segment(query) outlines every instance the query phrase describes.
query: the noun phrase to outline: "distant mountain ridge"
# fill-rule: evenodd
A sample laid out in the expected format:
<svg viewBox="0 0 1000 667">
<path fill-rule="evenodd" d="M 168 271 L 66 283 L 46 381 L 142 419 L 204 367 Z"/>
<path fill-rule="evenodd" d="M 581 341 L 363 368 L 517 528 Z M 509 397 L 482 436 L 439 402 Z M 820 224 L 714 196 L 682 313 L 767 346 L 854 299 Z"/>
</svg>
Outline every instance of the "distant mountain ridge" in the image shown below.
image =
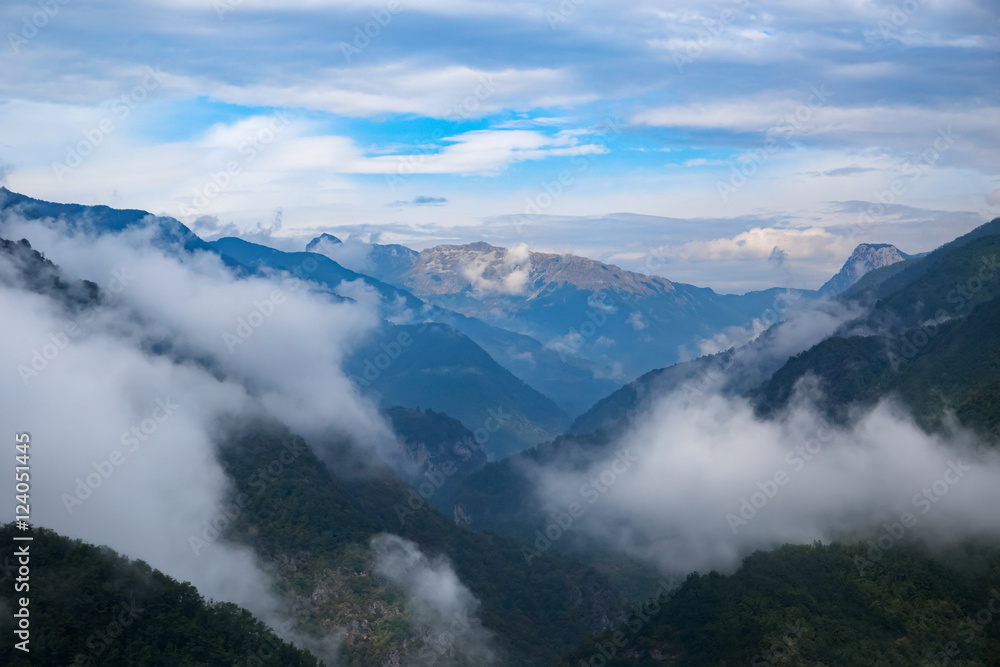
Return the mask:
<svg viewBox="0 0 1000 667">
<path fill-rule="evenodd" d="M 522 419 L 512 420 L 491 441 L 494 457 L 520 447 L 526 447 L 558 434 L 569 422 L 569 414 L 577 414 L 621 384 L 601 374 L 599 368 L 591 362 L 548 349 L 536 340 L 424 302 L 406 290 L 349 269 L 319 253 L 288 253 L 235 238 L 223 238 L 209 244 L 176 219 L 156 216 L 145 211 L 50 203 L 0 189 L 0 229 L 4 221 L 14 216 L 32 220 L 49 220 L 64 225 L 70 235 L 78 232 L 119 233 L 131 230 L 153 230 L 152 243 L 164 252 L 175 255 L 190 252 L 215 253 L 238 277 L 284 270 L 320 286 L 333 301 L 345 298 L 335 293 L 343 282 L 362 281 L 380 293 L 383 318 L 406 322 L 438 321 L 463 333 L 469 345 L 482 347 L 486 354 L 473 356 L 482 359 L 492 357 L 487 375 L 494 380 L 483 385 L 490 388 L 505 387 L 504 399 L 488 407 L 518 412 L 515 405 L 530 406 L 537 415 L 551 410 L 540 429 Z M 451 401 L 443 392 L 436 395 L 443 403 L 434 404 L 416 390 L 412 396 L 391 391 L 397 401 L 382 405 L 435 408 L 468 420 L 476 393 L 460 383 L 454 387 Z M 400 246 L 382 246 L 384 258 L 404 258 L 415 253 Z M 313 249 L 335 247 L 343 243 L 331 235 L 319 236 Z M 488 417 L 484 414 L 465 425 L 474 430 Z M 380 374 L 380 383 L 387 383 L 392 374 Z M 468 350 L 468 344 L 455 349 Z M 511 434 L 516 425 L 519 435 Z"/>
<path fill-rule="evenodd" d="M 645 275 L 584 257 L 530 251 L 524 244 L 509 249 L 481 242 L 460 245 L 440 245 L 409 254 L 399 246 L 373 245 L 363 264 L 369 274 L 402 288 L 431 303 L 535 339 L 562 357 L 579 357 L 602 367 L 604 375 L 621 383 L 656 368 L 666 367 L 693 353 L 722 330 L 735 327 L 750 331 L 765 314 L 783 311 L 787 302 L 776 297 L 812 298 L 817 294 L 809 290 L 786 290 L 778 288 L 739 295 L 721 295 L 710 289 L 674 282 L 657 275 Z"/>
<path fill-rule="evenodd" d="M 440 245 L 421 251 L 414 259 L 413 266 L 400 277 L 401 281 L 417 294 L 426 296 L 456 293 L 470 286 L 473 291 L 484 294 L 519 294 L 529 300 L 564 285 L 571 285 L 581 290 L 597 291 L 614 289 L 636 294 L 648 295 L 673 291 L 673 285 L 664 278 L 640 274 L 584 257 L 569 254 L 563 255 L 530 251 L 524 245 L 511 249 L 494 246 L 483 242 L 461 245 Z"/>
</svg>

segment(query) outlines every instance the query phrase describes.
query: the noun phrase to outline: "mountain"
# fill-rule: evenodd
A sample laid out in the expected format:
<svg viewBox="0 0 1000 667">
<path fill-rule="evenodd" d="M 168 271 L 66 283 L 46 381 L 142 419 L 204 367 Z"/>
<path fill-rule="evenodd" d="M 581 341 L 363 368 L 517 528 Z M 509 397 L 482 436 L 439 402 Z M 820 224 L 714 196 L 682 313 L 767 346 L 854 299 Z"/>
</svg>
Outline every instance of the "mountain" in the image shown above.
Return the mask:
<svg viewBox="0 0 1000 667">
<path fill-rule="evenodd" d="M 963 423 L 985 430 L 991 438 L 999 434 L 1000 418 L 997 399 L 1000 386 L 1000 361 L 996 353 L 1000 345 L 1000 224 L 999 218 L 917 260 L 909 260 L 902 270 L 857 295 L 875 302 L 865 319 L 845 325 L 839 333 L 791 359 L 752 394 L 761 414 L 772 415 L 788 404 L 799 381 L 812 377 L 824 392 L 830 416 L 844 418 L 851 405 L 869 405 L 883 397 L 894 394 L 906 402 L 925 426 L 932 429 L 943 418 L 946 409 L 954 410 Z"/>
<path fill-rule="evenodd" d="M 497 460 L 559 435 L 569 426 L 570 419 L 558 406 L 499 365 L 493 358 L 466 336 L 448 325 L 427 323 L 420 325 L 387 325 L 373 332 L 344 362 L 344 370 L 364 392 L 373 395 L 383 408 L 402 406 L 410 408 L 427 407 L 442 411 L 458 419 L 471 431 L 492 460 Z"/>
<path fill-rule="evenodd" d="M 840 271 L 822 286 L 818 291 L 819 295 L 830 296 L 835 296 L 845 291 L 855 284 L 865 275 L 875 270 L 905 261 L 909 257 L 890 244 L 860 244 L 854 250 Z"/>
<path fill-rule="evenodd" d="M 869 665 L 880 667 L 899 665 L 996 665 L 1000 650 L 1000 626 L 992 609 L 1000 608 L 1000 550 L 974 545 L 946 554 L 933 554 L 912 545 L 900 545 L 861 570 L 857 563 L 866 561 L 866 545 L 818 544 L 811 546 L 785 546 L 771 552 L 758 552 L 745 559 L 740 570 L 731 575 L 692 573 L 679 587 L 649 586 L 646 601 L 632 609 L 626 623 L 567 652 L 558 667 L 599 664 L 608 667 L 716 667 L 758 667 L 768 665 Z"/>
<path fill-rule="evenodd" d="M 225 237 L 209 243 L 209 247 L 221 255 L 256 270 L 265 269 L 288 272 L 304 280 L 320 285 L 333 295 L 345 282 L 361 281 L 376 291 L 381 298 L 381 314 L 385 317 L 392 317 L 408 310 L 422 310 L 423 302 L 408 292 L 345 268 L 325 256 L 313 253 L 288 253 L 233 237 Z"/>
<path fill-rule="evenodd" d="M 408 291 L 346 268 L 324 255 L 313 253 L 288 253 L 235 238 L 225 238 L 210 243 L 211 247 L 225 256 L 248 267 L 286 271 L 333 292 L 344 282 L 361 281 L 376 290 L 381 298 L 382 317 L 394 321 L 415 322 L 430 320 L 449 325 L 482 348 L 501 366 L 526 384 L 545 395 L 542 403 L 557 402 L 557 412 L 579 413 L 599 398 L 620 385 L 612 380 L 600 377 L 594 365 L 572 356 L 565 356 L 545 347 L 535 339 L 492 326 L 474 318 L 464 316 L 447 309 L 427 304 Z M 461 419 L 468 412 L 450 403 L 431 404 L 425 398 L 422 405 L 441 410 Z M 397 395 L 399 401 L 382 404 L 385 408 L 398 404 L 414 406 L 420 403 L 405 395 Z M 454 393 L 466 401 L 476 395 L 456 386 Z M 558 416 L 543 431 L 556 427 L 558 433 L 564 416 Z M 379 349 L 353 355 L 364 364 L 371 351 L 377 356 Z M 391 376 L 380 374 L 379 386 L 386 386 Z M 483 419 L 465 425 L 471 428 L 478 428 Z M 441 331 L 435 328 L 428 336 Z M 530 445 L 541 440 L 529 440 Z"/>
<path fill-rule="evenodd" d="M 324 233 L 313 239 L 307 244 L 306 251 L 324 254 L 323 250 L 335 248 L 339 246 L 343 246 L 343 242 L 337 237 L 327 233 Z"/>
<path fill-rule="evenodd" d="M 224 537 L 251 547 L 276 568 L 286 590 L 301 604 L 302 630 L 326 635 L 346 628 L 343 654 L 346 665 L 412 664 L 437 637 L 408 611 L 405 598 L 395 586 L 375 576 L 373 565 L 378 556 L 377 537 L 388 532 L 410 541 L 435 561 L 446 559 L 479 602 L 478 614 L 506 657 L 502 664 L 545 666 L 553 664 L 567 647 L 625 617 L 621 599 L 605 579 L 591 568 L 557 555 L 526 567 L 520 543 L 503 537 L 470 531 L 427 504 L 437 487 L 417 491 L 403 483 L 386 468 L 368 461 L 362 470 L 333 474 L 358 454 L 353 442 L 327 441 L 316 447 L 322 458 L 278 423 L 229 424 L 227 437 L 221 445 L 220 458 L 233 484 L 231 497 L 245 494 L 252 499 Z M 277 478 L 258 489 L 256 472 L 290 448 L 298 454 Z M 450 652 L 436 655 L 431 664 L 472 666 L 471 662 L 454 662 Z"/>
<path fill-rule="evenodd" d="M 498 386 L 512 387 L 510 373 L 530 389 L 524 403 L 536 403 L 549 408 L 554 398 L 557 405 L 542 428 L 519 428 L 520 436 L 507 436 L 515 421 L 492 444 L 502 447 L 497 456 L 511 447 L 527 447 L 561 431 L 570 422 L 567 413 L 577 414 L 621 384 L 602 375 L 596 365 L 572 355 L 564 355 L 545 347 L 535 339 L 498 328 L 443 308 L 429 305 L 409 292 L 348 269 L 318 253 L 287 253 L 234 238 L 224 238 L 208 244 L 174 218 L 154 216 L 144 211 L 49 203 L 0 189 L 0 220 L 10 220 L 15 216 L 65 225 L 71 234 L 88 230 L 100 233 L 117 233 L 127 230 L 153 229 L 152 244 L 171 253 L 201 251 L 217 254 L 238 276 L 277 270 L 289 272 L 322 288 L 331 300 L 343 299 L 335 293 L 344 282 L 360 281 L 374 289 L 380 296 L 382 317 L 396 321 L 414 321 L 435 320 L 453 326 L 483 348 L 503 369 L 493 369 L 506 377 Z M 468 410 L 457 409 L 454 401 L 431 405 L 425 398 L 421 405 L 468 417 Z M 337 246 L 336 237 L 327 235 L 315 239 L 316 246 Z M 399 395 L 399 402 L 412 406 L 418 405 L 411 396 Z M 467 403 L 473 395 L 456 386 L 458 396 Z M 485 414 L 467 426 L 475 430 L 486 419 Z M 396 246 L 384 246 L 386 254 L 397 252 Z M 520 440 L 531 432 L 537 439 Z"/>
<path fill-rule="evenodd" d="M 467 288 L 483 296 L 510 294 L 523 294 L 528 301 L 558 287 L 569 285 L 583 291 L 596 292 L 613 289 L 635 294 L 647 295 L 668 293 L 674 289 L 669 280 L 634 273 L 584 257 L 527 251 L 524 247 L 510 249 L 493 246 L 483 241 L 464 245 L 445 245 L 433 247 L 418 254 L 413 265 L 401 278 L 403 283 L 417 294 L 438 296 L 458 293 Z"/>
<path fill-rule="evenodd" d="M 324 233 L 308 242 L 306 251 L 322 254 L 355 271 L 372 276 L 384 282 L 400 285 L 399 277 L 412 267 L 418 255 L 417 252 L 403 245 L 395 244 L 362 243 L 351 240 L 346 244 L 333 235 Z"/>
<path fill-rule="evenodd" d="M 362 390 L 373 395 L 383 408 L 397 406 L 430 408 L 442 411 L 460 420 L 471 430 L 485 433 L 481 440 L 492 458 L 500 458 L 558 435 L 570 424 L 569 416 L 549 399 L 515 376 L 466 335 L 446 324 L 433 323 L 396 325 L 386 322 L 345 360 L 344 369 Z M 452 322 L 466 319 L 439 308 L 433 309 L 408 292 L 346 269 L 327 257 L 312 253 L 287 253 L 234 238 L 224 238 L 210 244 L 218 252 L 254 269 L 266 268 L 288 272 L 335 292 L 345 282 L 361 281 L 375 289 L 381 297 L 381 316 L 388 320 L 420 320 L 422 315 Z M 517 351 L 520 340 L 512 341 L 501 333 L 493 336 L 486 326 L 463 322 L 486 339 L 499 339 Z M 503 415 L 500 423 L 492 416 L 494 412 Z"/>
<path fill-rule="evenodd" d="M 995 442 L 1000 433 L 1000 298 L 1000 219 L 930 253 L 872 271 L 886 276 L 870 282 L 872 289 L 853 298 L 868 304 L 867 309 L 841 304 L 847 297 L 810 304 L 810 308 L 772 326 L 748 345 L 650 372 L 606 397 L 575 419 L 565 436 L 473 473 L 455 490 L 453 511 L 473 527 L 528 541 L 536 529 L 547 521 L 545 510 L 532 493 L 532 483 L 523 471 L 554 466 L 579 471 L 609 455 L 612 445 L 633 420 L 656 409 L 655 400 L 677 390 L 686 395 L 719 392 L 725 395 L 751 397 L 761 417 L 775 417 L 789 402 L 799 381 L 813 377 L 824 392 L 824 407 L 832 419 L 847 420 L 854 405 L 869 406 L 891 393 L 904 399 L 925 427 L 934 429 L 951 409 L 962 423 L 979 429 Z M 577 538 L 560 540 L 554 548 L 582 557 L 596 547 Z M 859 313 L 861 318 L 844 321 L 842 313 Z M 824 316 L 830 321 L 826 329 L 815 323 Z"/>
<path fill-rule="evenodd" d="M 845 420 L 851 408 L 897 394 L 931 430 L 953 415 L 994 440 L 1000 430 L 1000 219 L 932 252 L 873 269 L 832 300 L 775 290 L 746 297 L 725 297 L 656 278 L 598 274 L 600 262 L 539 269 L 537 293 L 485 295 L 489 284 L 515 289 L 523 250 L 471 249 L 462 262 L 489 255 L 497 260 L 469 272 L 467 287 L 422 298 L 409 289 L 353 270 L 317 252 L 285 253 L 231 238 L 201 247 L 168 220 L 84 209 L 67 228 L 88 224 L 165 226 L 169 234 L 145 233 L 177 253 L 190 247 L 223 255 L 240 276 L 297 275 L 335 302 L 365 292 L 382 320 L 345 364 L 357 387 L 379 401 L 397 439 L 387 444 L 365 429 L 357 437 L 320 415 L 305 441 L 256 401 L 257 378 L 246 381 L 210 351 L 181 357 L 192 336 L 172 326 L 161 303 L 145 310 L 128 300 L 93 338 L 117 357 L 142 356 L 197 385 L 185 398 L 210 395 L 203 386 L 226 386 L 246 409 L 216 408 L 206 397 L 194 406 L 205 415 L 203 463 L 218 464 L 211 502 L 228 521 L 203 520 L 199 549 L 240 548 L 252 553 L 274 584 L 268 592 L 281 601 L 298 648 L 278 643 L 272 632 L 238 607 L 205 601 L 197 591 L 125 558 L 39 530 L 38 605 L 31 609 L 43 664 L 79 664 L 76 647 L 108 628 L 106 614 L 124 612 L 123 594 L 134 588 L 139 607 L 151 610 L 90 661 L 100 664 L 209 664 L 253 662 L 247 647 L 275 642 L 274 664 L 313 664 L 313 655 L 349 667 L 435 664 L 444 667 L 591 665 L 905 665 L 935 663 L 993 664 L 1000 653 L 1000 625 L 984 621 L 1000 585 L 1000 552 L 994 543 L 966 541 L 924 550 L 915 535 L 883 546 L 883 529 L 843 522 L 830 539 L 873 539 L 872 543 L 790 545 L 750 556 L 730 575 L 692 573 L 679 587 L 649 575 L 657 546 L 611 504 L 584 515 L 543 503 L 545 472 L 557 472 L 572 495 L 585 483 L 599 502 L 598 481 L 638 461 L 616 437 L 667 391 L 721 392 L 720 409 L 744 409 L 725 397 L 750 395 L 762 416 L 775 418 L 758 440 L 781 441 L 782 411 L 802 382 L 818 384 L 829 399 L 817 407 Z M 652 328 L 654 305 L 676 307 L 700 321 L 753 304 L 765 308 L 732 331 L 715 331 L 700 351 L 726 350 L 648 373 L 598 402 L 562 436 L 570 417 L 457 324 L 500 347 L 559 355 L 551 341 L 509 331 L 444 306 L 452 301 L 510 303 L 512 320 L 545 324 L 544 308 L 588 317 L 595 331 L 613 331 L 612 321 L 627 304 L 632 322 Z M 70 279 L 27 242 L 0 240 L 4 301 L 26 328 L 32 311 L 57 315 L 102 307 L 106 294 L 95 284 Z M 698 458 L 712 454 L 711 439 L 681 423 L 658 429 L 666 448 L 690 445 Z M 682 497 L 675 507 L 638 497 L 652 524 L 675 509 L 698 522 L 696 498 Z M 161 491 L 189 499 L 195 481 L 152 467 Z M 616 484 L 616 495 L 671 484 L 670 474 Z M 144 489 L 141 466 L 132 464 L 112 481 Z M 73 420 L 72 445 L 96 440 L 86 420 Z M 163 452 L 185 443 L 192 430 L 166 428 Z M 744 546 L 724 534 L 724 551 L 776 546 L 793 535 Z M 561 383 L 594 369 L 565 359 Z M 320 408 L 355 396 L 326 387 Z M 665 526 L 668 541 L 684 534 L 679 523 Z M 820 486 L 799 484 L 806 498 L 822 494 Z M 0 612 L 13 605 L 11 590 L 0 594 Z M 313 248 L 337 254 L 333 237 Z M 708 517 L 726 534 L 721 512 Z M 734 446 L 756 446 L 737 432 Z M 385 564 L 404 562 L 405 577 Z M 136 393 L 128 389 L 113 409 Z M 326 308 L 322 294 L 310 305 Z M 737 465 L 712 459 L 708 466 Z"/>
<path fill-rule="evenodd" d="M 28 533 L 15 530 L 14 523 L 0 525 L 0 537 L 7 545 L 28 546 L 31 575 L 20 595 L 14 591 L 15 556 L 5 555 L 0 595 L 0 631 L 9 639 L 0 646 L 0 663 L 12 667 L 35 665 L 140 665 L 144 667 L 192 665 L 246 664 L 247 659 L 258 665 L 316 667 L 316 658 L 284 641 L 249 612 L 232 604 L 205 600 L 191 584 L 179 582 L 140 561 L 134 561 L 111 550 L 64 537 L 50 530 L 34 528 Z M 15 649 L 16 611 L 23 596 L 29 599 L 30 637 L 28 654 Z M 13 541 L 28 534 L 32 541 Z"/>
<path fill-rule="evenodd" d="M 655 368 L 668 366 L 680 359 L 685 350 L 694 352 L 729 326 L 748 331 L 770 310 L 783 311 L 786 301 L 814 295 L 808 291 L 775 289 L 741 295 L 720 295 L 709 289 L 673 282 L 658 276 L 648 276 L 582 257 L 528 251 L 524 246 L 508 249 L 481 242 L 465 245 L 444 245 L 423 250 L 412 258 L 411 267 L 401 272 L 394 267 L 375 269 L 373 273 L 429 302 L 536 339 L 562 356 L 579 356 L 602 367 L 605 376 L 625 381 Z"/>
<path fill-rule="evenodd" d="M 65 225 L 67 233 L 72 234 L 89 230 L 118 233 L 128 230 L 152 228 L 157 232 L 151 239 L 152 244 L 160 249 L 192 251 L 211 251 L 210 246 L 183 224 L 172 218 L 155 216 L 145 211 L 115 209 L 105 206 L 90 206 L 46 202 L 12 192 L 0 185 L 0 220 L 4 221 L 14 215 L 29 220 L 51 220 L 56 223 Z"/>
<path fill-rule="evenodd" d="M 700 391 L 707 383 L 728 392 L 742 394 L 754 389 L 782 367 L 790 357 L 805 351 L 803 347 L 793 348 L 777 343 L 786 328 L 799 327 L 801 323 L 779 322 L 770 327 L 757 338 L 744 346 L 716 355 L 707 355 L 697 359 L 647 373 L 601 400 L 575 419 L 568 432 L 579 434 L 616 426 L 649 408 L 650 400 L 677 390 Z M 852 300 L 870 301 L 874 298 L 871 291 L 900 272 L 920 263 L 924 257 L 903 254 L 890 244 L 860 244 L 841 270 L 817 292 L 829 296 L 841 296 L 838 302 L 845 303 Z M 809 312 L 822 313 L 822 304 L 812 305 L 813 310 L 798 315 L 802 319 L 809 319 Z M 823 346 L 829 343 L 816 339 L 804 347 Z M 743 360 L 752 360 L 753 369 L 745 366 Z M 725 377 L 718 372 L 725 368 Z"/>
<path fill-rule="evenodd" d="M 809 300 L 783 313 L 784 320 L 776 321 L 778 315 L 772 310 L 770 318 L 759 323 L 764 330 L 751 341 L 718 353 L 706 355 L 662 369 L 651 371 L 602 399 L 575 419 L 568 432 L 575 434 L 589 433 L 599 429 L 620 429 L 628 426 L 633 417 L 646 414 L 655 407 L 654 401 L 674 392 L 680 392 L 687 396 L 715 392 L 728 396 L 744 395 L 766 381 L 787 362 L 789 358 L 812 347 L 838 331 L 846 314 L 860 311 L 860 306 L 839 301 Z"/>
<path fill-rule="evenodd" d="M 430 656 L 433 664 L 460 667 L 479 665 L 457 646 L 495 650 L 502 664 L 551 666 L 564 649 L 624 618 L 621 596 L 605 577 L 586 565 L 557 556 L 528 568 L 520 544 L 507 538 L 473 532 L 434 509 L 426 500 L 445 489 L 434 474 L 414 488 L 399 479 L 388 465 L 377 460 L 367 443 L 318 436 L 311 446 L 273 418 L 245 416 L 220 416 L 213 426 L 214 454 L 227 478 L 218 498 L 228 524 L 218 524 L 215 535 L 197 531 L 204 539 L 196 549 L 213 549 L 215 542 L 236 543 L 251 549 L 278 584 L 272 592 L 288 604 L 291 627 L 305 642 L 341 635 L 337 664 L 361 667 L 376 664 L 416 664 Z M 123 644 L 103 664 L 165 664 L 228 664 L 246 660 L 229 654 L 242 651 L 249 635 L 254 652 L 272 636 L 233 606 L 204 605 L 190 585 L 160 585 L 140 565 L 137 578 L 152 582 L 164 595 L 151 600 L 156 611 L 136 638 L 126 633 Z M 58 566 L 59 545 L 38 541 L 54 559 L 31 560 L 39 579 L 45 580 L 39 599 L 47 605 L 31 607 L 48 626 L 32 625 L 55 653 L 43 664 L 71 664 L 79 640 L 86 644 L 120 602 L 118 583 L 128 584 L 137 577 L 122 562 L 90 567 L 90 552 L 71 554 Z M 26 243 L 3 243 L 4 269 L 0 277 L 16 289 L 31 290 L 62 308 L 94 308 L 105 297 L 98 288 L 68 278 Z M 441 645 L 442 625 L 422 612 L 403 584 L 380 572 L 388 541 L 417 563 L 425 563 L 426 577 L 461 587 L 467 601 L 460 610 L 480 620 L 462 619 L 465 628 L 447 616 L 455 645 Z M 444 415 L 403 413 L 392 420 L 412 453 L 424 451 L 445 470 L 451 437 L 456 436 L 471 450 L 468 431 Z M 290 652 L 281 664 L 307 664 Z M 473 450 L 468 465 L 475 468 L 484 458 Z M 181 479 L 176 492 L 187 493 Z"/>
<path fill-rule="evenodd" d="M 544 345 L 535 338 L 490 325 L 478 319 L 440 308 L 432 307 L 433 318 L 460 331 L 481 347 L 501 365 L 527 384 L 548 397 L 571 417 L 580 414 L 602 397 L 620 387 L 621 383 L 607 375 L 598 364 Z"/>
<path fill-rule="evenodd" d="M 401 478 L 416 489 L 428 483 L 437 490 L 428 499 L 429 503 L 447 515 L 452 511 L 452 498 L 455 488 L 466 478 L 483 467 L 488 459 L 488 454 L 473 432 L 468 429 L 458 420 L 431 409 L 421 410 L 397 406 L 384 411 L 402 445 L 403 465 L 399 466 L 404 472 Z"/>
</svg>

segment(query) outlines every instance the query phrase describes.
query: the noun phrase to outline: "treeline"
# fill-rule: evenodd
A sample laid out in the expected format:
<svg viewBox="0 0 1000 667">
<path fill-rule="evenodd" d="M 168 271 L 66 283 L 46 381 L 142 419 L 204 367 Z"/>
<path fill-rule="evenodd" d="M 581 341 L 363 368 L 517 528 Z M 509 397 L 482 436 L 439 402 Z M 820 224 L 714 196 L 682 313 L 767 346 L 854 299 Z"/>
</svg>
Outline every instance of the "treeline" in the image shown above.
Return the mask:
<svg viewBox="0 0 1000 667">
<path fill-rule="evenodd" d="M 605 667 L 740 667 L 744 666 L 833 667 L 860 665 L 876 667 L 968 667 L 1000 664 L 1000 548 L 966 545 L 946 553 L 932 554 L 919 546 L 900 544 L 870 560 L 865 546 L 833 545 L 786 546 L 771 552 L 755 552 L 732 576 L 693 574 L 669 595 L 646 601 L 644 614 L 634 611 L 626 625 L 583 643 L 563 657 L 562 667 L 601 665 Z"/>
<path fill-rule="evenodd" d="M 314 667 L 320 664 L 313 656 L 283 641 L 248 611 L 230 603 L 206 601 L 191 584 L 178 582 L 140 560 L 131 560 L 109 549 L 70 539 L 47 529 L 34 529 L 26 533 L 7 523 L 0 528 L 0 543 L 7 545 L 30 545 L 28 591 L 14 592 L 14 582 L 19 565 L 14 557 L 5 555 L 0 574 L 0 632 L 5 639 L 0 645 L 0 664 L 12 666 L 76 666 L 184 667 L 230 665 L 272 665 L 276 667 Z M 14 613 L 21 597 L 29 598 L 29 653 L 14 648 Z M 14 535 L 33 535 L 33 541 L 13 542 Z"/>
</svg>

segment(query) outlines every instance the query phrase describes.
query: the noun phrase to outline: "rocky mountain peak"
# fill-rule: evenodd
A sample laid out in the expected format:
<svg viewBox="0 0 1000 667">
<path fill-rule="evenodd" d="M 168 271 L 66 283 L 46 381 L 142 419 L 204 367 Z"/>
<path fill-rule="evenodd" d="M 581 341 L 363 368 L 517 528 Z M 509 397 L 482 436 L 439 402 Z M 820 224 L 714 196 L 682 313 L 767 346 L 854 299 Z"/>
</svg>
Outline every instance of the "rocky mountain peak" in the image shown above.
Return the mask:
<svg viewBox="0 0 1000 667">
<path fill-rule="evenodd" d="M 343 245 L 342 241 L 338 238 L 328 233 L 322 233 L 321 235 L 311 240 L 306 247 L 306 252 L 313 252 L 324 245 Z"/>
<path fill-rule="evenodd" d="M 832 296 L 847 290 L 866 274 L 877 269 L 903 261 L 908 257 L 891 244 L 873 244 L 865 243 L 857 246 L 839 272 L 819 289 L 819 293 Z"/>
</svg>

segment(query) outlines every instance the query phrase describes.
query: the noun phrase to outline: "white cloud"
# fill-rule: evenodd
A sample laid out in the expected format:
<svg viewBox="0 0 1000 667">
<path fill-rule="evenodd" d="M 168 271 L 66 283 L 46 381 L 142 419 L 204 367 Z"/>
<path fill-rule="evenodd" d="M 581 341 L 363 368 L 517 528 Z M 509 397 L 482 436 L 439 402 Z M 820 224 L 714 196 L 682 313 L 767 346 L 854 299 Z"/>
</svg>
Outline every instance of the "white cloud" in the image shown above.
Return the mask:
<svg viewBox="0 0 1000 667">
<path fill-rule="evenodd" d="M 108 546 L 194 585 L 206 596 L 243 605 L 291 639 L 299 638 L 281 628 L 283 604 L 272 596 L 272 574 L 251 549 L 215 539 L 230 521 L 221 511 L 233 486 L 217 459 L 221 419 L 276 418 L 305 436 L 321 456 L 326 438 L 344 438 L 371 452 L 387 452 L 395 438 L 375 407 L 359 396 L 340 368 L 341 360 L 378 321 L 377 305 L 364 298 L 354 303 L 334 303 L 297 280 L 234 277 L 215 255 L 204 253 L 176 257 L 151 248 L 152 229 L 97 237 L 37 221 L 28 222 L 7 216 L 2 226 L 3 237 L 25 238 L 62 268 L 68 279 L 91 279 L 116 300 L 89 313 L 69 311 L 12 283 L 10 270 L 0 270 L 0 308 L 20 324 L 0 332 L 0 366 L 9 370 L 0 380 L 0 400 L 17 420 L 5 422 L 12 429 L 31 432 L 31 463 L 40 474 L 33 478 L 32 521 L 67 535 Z M 336 635 L 321 644 L 309 644 L 310 650 L 335 651 Z M 13 493 L 11 482 L 2 483 L 4 490 Z"/>
<path fill-rule="evenodd" d="M 841 257 L 852 250 L 856 243 L 850 239 L 833 234 L 827 230 L 819 228 L 797 229 L 765 228 L 754 228 L 730 238 L 722 238 L 705 241 L 694 241 L 674 246 L 665 246 L 656 251 L 666 257 L 687 260 L 713 261 L 739 259 L 768 259 L 776 247 L 780 247 L 790 259 L 811 259 Z"/>
<path fill-rule="evenodd" d="M 390 174 L 404 177 L 413 174 L 494 174 L 516 162 L 541 160 L 549 157 L 599 154 L 608 153 L 607 147 L 601 144 L 581 144 L 577 139 L 564 135 L 549 137 L 540 132 L 525 130 L 477 130 L 442 139 L 450 143 L 437 152 L 431 152 L 389 155 L 366 158 L 357 162 L 353 169 L 358 173 Z"/>
<path fill-rule="evenodd" d="M 444 557 L 428 558 L 415 543 L 393 535 L 384 534 L 374 537 L 371 543 L 376 555 L 375 572 L 401 588 L 406 596 L 406 608 L 426 639 L 426 645 L 411 664 L 429 667 L 433 665 L 444 664 L 446 658 L 468 660 L 480 665 L 492 665 L 498 663 L 498 655 L 492 634 L 484 628 L 476 616 L 480 603 L 460 580 L 449 562 Z"/>
<path fill-rule="evenodd" d="M 436 118 L 475 118 L 507 109 L 528 110 L 543 107 L 579 104 L 594 99 L 593 93 L 578 91 L 571 72 L 565 69 L 514 69 L 488 70 L 459 65 L 430 68 L 410 62 L 396 62 L 391 64 L 333 68 L 311 75 L 308 80 L 276 83 L 256 82 L 237 86 L 226 82 L 189 78 L 183 85 L 193 94 L 206 94 L 225 102 L 244 105 L 278 105 L 291 108 L 301 108 L 351 116 L 371 116 L 381 114 L 415 114 Z"/>
<path fill-rule="evenodd" d="M 664 571 L 679 573 L 716 569 L 731 571 L 753 550 L 774 548 L 784 543 L 807 544 L 816 540 L 855 539 L 887 523 L 898 524 L 907 512 L 917 523 L 903 530 L 906 539 L 949 543 L 973 536 L 1000 536 L 1000 518 L 981 509 L 1000 503 L 1000 456 L 960 429 L 945 436 L 925 434 L 903 411 L 885 403 L 860 416 L 851 427 L 833 427 L 806 403 L 800 404 L 782 421 L 766 422 L 754 416 L 752 407 L 743 400 L 693 394 L 685 399 L 680 392 L 656 402 L 642 421 L 611 448 L 616 452 L 578 472 L 551 469 L 541 474 L 540 498 L 544 505 L 563 509 L 573 502 L 584 504 L 586 513 L 573 526 L 605 544 L 650 562 Z M 598 479 L 605 489 L 591 502 L 581 498 L 581 482 Z M 632 464 L 625 470 L 617 457 L 623 450 Z M 925 489 L 939 489 L 932 499 L 918 499 Z"/>
<path fill-rule="evenodd" d="M 461 259 L 460 272 L 478 295 L 491 295 L 495 294 L 514 295 L 522 294 L 529 281 L 532 268 L 528 246 L 522 243 L 509 248 L 482 254 L 469 253 Z"/>
<path fill-rule="evenodd" d="M 667 106 L 640 111 L 631 118 L 636 124 L 663 127 L 678 127 L 745 132 L 780 132 L 784 136 L 808 137 L 835 135 L 842 140 L 860 143 L 890 136 L 903 137 L 910 143 L 917 141 L 921 146 L 936 139 L 938 131 L 952 128 L 956 135 L 973 132 L 1000 143 L 1000 132 L 993 121 L 1000 113 L 1000 107 L 987 107 L 956 109 L 937 109 L 904 105 L 890 106 L 842 106 L 816 104 L 797 121 L 795 115 L 810 99 L 811 91 L 805 88 L 797 97 L 788 93 L 766 97 Z M 820 89 L 835 101 L 840 91 L 824 84 Z"/>
<path fill-rule="evenodd" d="M 634 330 L 639 331 L 646 329 L 648 325 L 643 320 L 641 312 L 637 311 L 633 311 L 625 321 L 632 326 Z"/>
</svg>

